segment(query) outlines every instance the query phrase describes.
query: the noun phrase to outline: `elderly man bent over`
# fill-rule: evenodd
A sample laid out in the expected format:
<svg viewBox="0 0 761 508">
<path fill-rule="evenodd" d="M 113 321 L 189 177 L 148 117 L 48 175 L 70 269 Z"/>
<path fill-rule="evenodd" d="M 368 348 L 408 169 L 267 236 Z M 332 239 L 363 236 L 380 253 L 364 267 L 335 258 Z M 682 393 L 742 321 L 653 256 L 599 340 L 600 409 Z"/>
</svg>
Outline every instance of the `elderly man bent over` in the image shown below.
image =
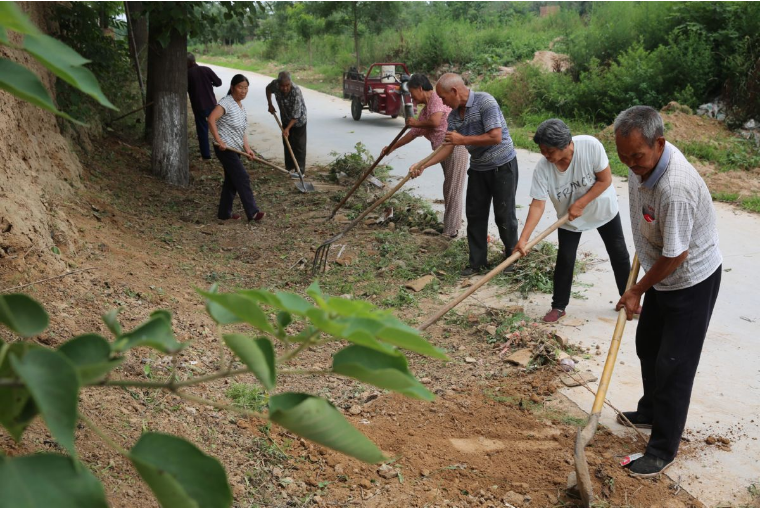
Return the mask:
<svg viewBox="0 0 761 508">
<path fill-rule="evenodd" d="M 268 111 L 272 114 L 277 113 L 272 103 L 272 95 L 274 95 L 280 110 L 280 117 L 283 128 L 283 143 L 285 164 L 288 171 L 295 171 L 296 167 L 288 149 L 286 138 L 288 139 L 302 174 L 305 172 L 307 140 L 307 109 L 300 88 L 292 83 L 290 72 L 283 71 L 278 74 L 278 77 L 267 86 L 265 91 L 268 104 Z"/>
<path fill-rule="evenodd" d="M 710 320 L 720 287 L 722 258 L 711 196 L 702 178 L 677 148 L 665 141 L 663 123 L 658 111 L 648 106 L 635 106 L 621 113 L 614 122 L 615 140 L 620 160 L 629 167 L 630 216 L 635 247 L 645 273 L 642 279 L 624 293 L 617 305 L 617 309 L 624 307 L 630 320 L 644 293 L 644 300 L 636 334 L 636 350 L 640 360 L 644 392 L 636 411 L 623 413 L 636 427 L 653 427 L 645 456 L 631 463 L 630 474 L 640 477 L 657 476 L 673 463 L 686 422 L 693 383 Z"/>
<path fill-rule="evenodd" d="M 518 167 L 516 153 L 504 118 L 495 98 L 485 92 L 474 92 L 467 87 L 459 75 L 447 73 L 440 78 L 436 86 L 436 92 L 445 104 L 452 109 L 448 116 L 448 131 L 444 139 L 443 149 L 423 166 L 416 164 L 409 169 L 415 177 L 425 168 L 439 163 L 451 155 L 455 146 L 464 145 L 470 154 L 466 200 L 467 235 L 469 247 L 469 264 L 462 272 L 462 276 L 469 276 L 485 269 L 487 265 L 487 238 L 489 211 L 493 199 L 495 221 L 504 246 L 506 257 L 511 253 L 518 240 L 518 223 L 515 211 L 515 197 L 518 181 Z"/>
</svg>

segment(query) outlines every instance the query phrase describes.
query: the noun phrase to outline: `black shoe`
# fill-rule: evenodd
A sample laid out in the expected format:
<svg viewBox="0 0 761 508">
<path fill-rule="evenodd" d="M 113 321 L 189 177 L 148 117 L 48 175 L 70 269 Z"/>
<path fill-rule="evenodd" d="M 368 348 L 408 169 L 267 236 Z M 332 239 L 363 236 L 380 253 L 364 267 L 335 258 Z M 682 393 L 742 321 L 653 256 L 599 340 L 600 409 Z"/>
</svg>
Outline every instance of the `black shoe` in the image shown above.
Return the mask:
<svg viewBox="0 0 761 508">
<path fill-rule="evenodd" d="M 463 277 L 469 277 L 476 274 L 483 273 L 485 269 L 485 267 L 474 268 L 470 266 L 466 266 L 461 272 L 460 275 Z"/>
<path fill-rule="evenodd" d="M 669 461 L 664 460 L 649 454 L 645 454 L 644 456 L 632 462 L 629 468 L 629 474 L 634 477 L 641 478 L 649 478 L 657 476 L 663 472 L 673 463 L 673 459 Z"/>
<path fill-rule="evenodd" d="M 635 411 L 631 412 L 624 412 L 618 415 L 616 419 L 619 424 L 626 426 L 632 426 L 637 428 L 648 429 L 652 429 L 652 418 L 647 418 Z M 630 421 L 628 423 L 622 416 L 622 415 Z"/>
</svg>

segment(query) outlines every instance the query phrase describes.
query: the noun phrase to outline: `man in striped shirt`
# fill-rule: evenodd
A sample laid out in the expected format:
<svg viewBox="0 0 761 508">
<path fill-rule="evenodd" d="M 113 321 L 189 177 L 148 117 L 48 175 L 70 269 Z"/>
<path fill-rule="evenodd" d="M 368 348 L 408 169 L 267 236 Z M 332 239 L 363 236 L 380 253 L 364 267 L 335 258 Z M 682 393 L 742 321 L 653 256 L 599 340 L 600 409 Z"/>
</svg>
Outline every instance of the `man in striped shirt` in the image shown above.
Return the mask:
<svg viewBox="0 0 761 508">
<path fill-rule="evenodd" d="M 469 276 L 484 270 L 487 265 L 487 235 L 490 206 L 493 199 L 495 220 L 505 249 L 505 257 L 509 256 L 518 241 L 518 223 L 515 210 L 515 197 L 518 181 L 518 166 L 516 153 L 503 115 L 494 97 L 485 92 L 474 92 L 467 87 L 459 75 L 448 73 L 440 77 L 435 91 L 452 110 L 448 117 L 448 129 L 442 150 L 422 167 L 418 163 L 409 168 L 414 177 L 427 167 L 437 164 L 448 157 L 456 145 L 464 145 L 470 154 L 469 176 L 466 197 L 467 234 L 469 247 L 469 264 L 462 272 L 462 276 Z"/>
</svg>

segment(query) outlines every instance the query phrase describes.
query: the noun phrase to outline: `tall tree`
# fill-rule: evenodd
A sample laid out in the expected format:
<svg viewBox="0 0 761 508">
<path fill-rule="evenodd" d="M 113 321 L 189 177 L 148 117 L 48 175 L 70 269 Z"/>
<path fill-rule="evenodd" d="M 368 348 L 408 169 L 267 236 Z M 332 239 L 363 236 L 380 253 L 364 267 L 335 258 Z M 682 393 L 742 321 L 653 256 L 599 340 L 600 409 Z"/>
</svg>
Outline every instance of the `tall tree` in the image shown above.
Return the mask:
<svg viewBox="0 0 761 508">
<path fill-rule="evenodd" d="M 297 3 L 288 9 L 287 13 L 290 24 L 301 39 L 306 42 L 308 51 L 310 69 L 312 66 L 312 38 L 321 33 L 325 25 L 324 19 L 316 17 L 307 11 L 304 3 Z"/>
<path fill-rule="evenodd" d="M 207 25 L 208 12 L 203 9 L 202 2 L 145 2 L 144 7 L 148 17 L 148 72 L 147 83 L 148 95 L 154 104 L 149 110 L 150 122 L 146 122 L 146 132 L 152 142 L 152 153 L 151 164 L 153 174 L 174 185 L 185 186 L 189 185 L 189 173 L 187 139 L 187 37 L 196 35 L 201 28 Z M 255 15 L 258 3 L 230 2 L 220 2 L 226 9 L 225 17 Z"/>
<path fill-rule="evenodd" d="M 164 15 L 153 10 L 149 19 L 149 40 L 148 73 L 151 78 L 152 98 L 152 150 L 151 165 L 153 174 L 173 185 L 185 186 L 189 184 L 188 146 L 187 137 L 187 34 L 170 25 Z M 185 5 L 177 3 L 172 6 L 172 11 L 178 15 L 177 10 L 186 10 Z"/>
<path fill-rule="evenodd" d="M 129 2 L 124 2 L 124 10 L 127 20 L 127 37 L 129 45 L 130 55 L 137 75 L 140 88 L 143 95 L 143 106 L 147 103 L 146 98 L 145 83 L 147 60 L 148 27 L 147 18 L 144 14 L 143 1 L 131 1 Z"/>
</svg>

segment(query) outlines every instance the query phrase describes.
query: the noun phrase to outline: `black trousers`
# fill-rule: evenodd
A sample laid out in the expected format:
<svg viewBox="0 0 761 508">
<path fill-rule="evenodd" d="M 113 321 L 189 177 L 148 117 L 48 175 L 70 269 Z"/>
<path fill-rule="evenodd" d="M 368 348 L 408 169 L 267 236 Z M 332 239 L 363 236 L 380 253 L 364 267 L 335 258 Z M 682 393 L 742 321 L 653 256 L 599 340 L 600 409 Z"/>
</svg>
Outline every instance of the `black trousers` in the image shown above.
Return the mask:
<svg viewBox="0 0 761 508">
<path fill-rule="evenodd" d="M 558 228 L 558 236 L 559 244 L 553 280 L 554 278 L 552 309 L 565 310 L 570 299 L 573 276 L 577 250 L 582 233 Z M 611 263 L 619 295 L 624 293 L 630 269 L 630 259 L 621 224 L 619 213 L 612 220 L 596 229 L 603 241 Z"/>
<path fill-rule="evenodd" d="M 636 349 L 641 365 L 644 393 L 638 404 L 637 411 L 648 418 L 652 416 L 653 428 L 646 452 L 667 461 L 672 460 L 676 455 L 687 417 L 693 383 L 707 330 L 720 287 L 722 267 L 720 266 L 710 277 L 696 285 L 685 289 L 673 291 L 658 291 L 652 288 L 645 293 L 643 307 L 636 333 Z"/>
<path fill-rule="evenodd" d="M 493 199 L 495 220 L 500 237 L 505 247 L 506 255 L 510 254 L 517 243 L 518 237 L 518 222 L 515 209 L 515 197 L 519 176 L 517 157 L 494 170 L 482 171 L 468 170 L 468 182 L 466 196 L 467 235 L 469 247 L 469 265 L 476 270 L 486 266 L 487 262 L 487 238 L 489 211 Z"/>
<path fill-rule="evenodd" d="M 291 128 L 288 140 L 289 141 L 295 157 L 303 175 L 305 172 L 307 141 L 307 123 L 301 127 L 297 127 L 295 126 Z M 296 166 L 295 166 L 287 145 L 285 138 L 281 141 L 283 142 L 285 166 L 289 171 L 296 170 Z M 281 120 L 285 124 L 285 120 Z"/>
<path fill-rule="evenodd" d="M 201 154 L 204 159 L 211 159 L 210 149 L 209 145 L 208 124 L 207 119 L 211 112 L 215 108 L 211 108 L 206 110 L 200 110 L 193 109 L 193 113 L 195 121 L 197 135 Z"/>
<path fill-rule="evenodd" d="M 255 215 L 259 212 L 251 187 L 249 176 L 243 165 L 239 154 L 226 150 L 225 151 L 219 150 L 215 145 L 214 150 L 217 157 L 221 162 L 223 166 L 225 176 L 221 193 L 218 211 L 218 218 L 224 220 L 231 218 L 235 194 L 239 195 L 248 220 L 252 220 Z"/>
</svg>

